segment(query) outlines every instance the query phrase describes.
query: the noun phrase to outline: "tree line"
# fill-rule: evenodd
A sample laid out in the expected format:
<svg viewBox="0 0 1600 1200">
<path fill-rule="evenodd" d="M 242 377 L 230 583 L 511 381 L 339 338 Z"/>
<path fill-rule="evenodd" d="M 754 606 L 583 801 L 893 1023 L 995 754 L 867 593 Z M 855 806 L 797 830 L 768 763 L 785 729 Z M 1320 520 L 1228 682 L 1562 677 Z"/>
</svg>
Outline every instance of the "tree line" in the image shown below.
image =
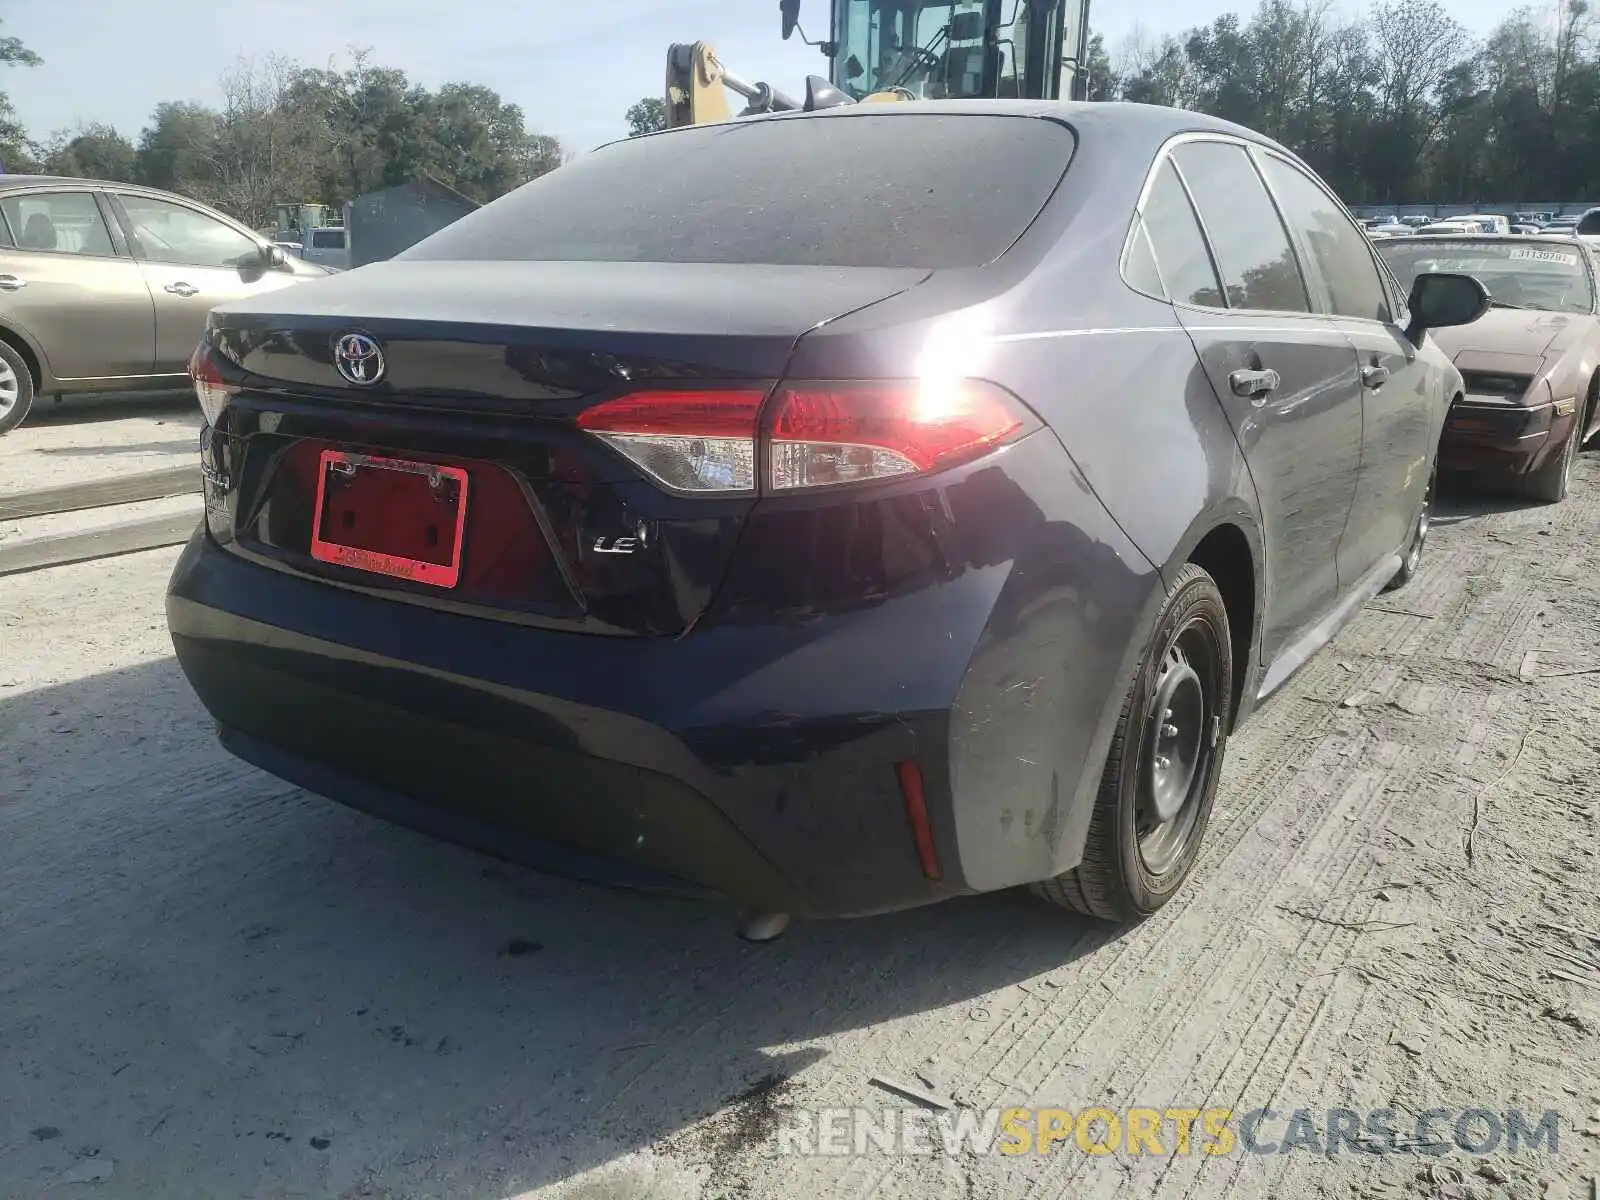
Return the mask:
<svg viewBox="0 0 1600 1200">
<path fill-rule="evenodd" d="M 1133 35 L 1111 53 L 1099 38 L 1091 62 L 1092 97 L 1163 104 L 1203 111 L 1251 127 L 1289 146 L 1307 160 L 1350 204 L 1559 201 L 1600 198 L 1600 53 L 1589 0 L 1563 0 L 1558 17 L 1553 7 L 1515 9 L 1479 41 L 1436 0 L 1380 0 L 1363 14 L 1346 16 L 1328 0 L 1264 0 L 1249 18 L 1230 14 L 1176 36 Z"/>
<path fill-rule="evenodd" d="M 1600 44 L 1589 0 L 1563 0 L 1558 19 L 1552 7 L 1514 9 L 1480 41 L 1435 0 L 1380 0 L 1364 12 L 1350 13 L 1332 0 L 1263 0 L 1249 17 L 1234 12 L 1174 35 L 1138 30 L 1113 47 L 1099 33 L 1092 37 L 1088 66 L 1090 99 L 1171 105 L 1222 117 L 1271 136 L 1303 156 L 1351 204 L 1600 200 Z M 626 112 L 630 132 L 637 135 L 665 125 L 661 102 L 646 97 Z"/>
<path fill-rule="evenodd" d="M 325 203 L 335 206 L 368 192 L 428 175 L 478 201 L 488 201 L 561 164 L 566 155 L 556 137 L 528 131 L 522 109 L 479 84 L 450 83 L 433 92 L 409 80 L 403 70 L 375 65 L 358 50 L 342 68 L 313 68 L 281 57 L 242 61 L 220 79 L 221 106 L 181 102 L 160 103 L 135 140 L 108 124 L 92 124 L 34 141 L 20 125 L 7 95 L 0 90 L 0 163 L 10 173 L 43 173 L 141 183 L 200 199 L 260 229 L 275 225 L 277 203 Z M 28 68 L 41 60 L 17 39 L 0 37 L 0 65 Z"/>
</svg>

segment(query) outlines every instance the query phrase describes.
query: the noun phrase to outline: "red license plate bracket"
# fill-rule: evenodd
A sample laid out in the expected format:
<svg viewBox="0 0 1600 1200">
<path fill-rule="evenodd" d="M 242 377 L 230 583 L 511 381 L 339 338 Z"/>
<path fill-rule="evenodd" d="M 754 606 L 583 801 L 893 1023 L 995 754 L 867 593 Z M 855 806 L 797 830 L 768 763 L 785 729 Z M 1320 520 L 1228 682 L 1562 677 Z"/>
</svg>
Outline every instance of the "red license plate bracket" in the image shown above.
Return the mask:
<svg viewBox="0 0 1600 1200">
<path fill-rule="evenodd" d="M 440 588 L 453 588 L 460 582 L 469 477 L 467 471 L 459 467 L 325 449 L 320 455 L 311 549 L 313 559 L 364 572 L 408 580 Z"/>
</svg>

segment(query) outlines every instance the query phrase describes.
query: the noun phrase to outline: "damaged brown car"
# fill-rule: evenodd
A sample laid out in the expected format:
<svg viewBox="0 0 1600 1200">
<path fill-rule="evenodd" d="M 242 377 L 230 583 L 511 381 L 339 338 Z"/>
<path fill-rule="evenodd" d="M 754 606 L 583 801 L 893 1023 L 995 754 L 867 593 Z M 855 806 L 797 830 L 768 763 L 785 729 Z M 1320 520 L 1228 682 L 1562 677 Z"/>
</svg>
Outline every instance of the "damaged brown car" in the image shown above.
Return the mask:
<svg viewBox="0 0 1600 1200">
<path fill-rule="evenodd" d="M 1585 443 L 1600 431 L 1600 299 L 1596 285 L 1596 261 L 1590 247 L 1570 236 L 1524 237 L 1467 235 L 1389 238 L 1377 244 L 1377 251 L 1406 288 L 1419 273 L 1455 272 L 1473 275 L 1485 285 L 1494 301 L 1491 310 L 1473 325 L 1439 330 L 1432 335 L 1464 376 L 1465 394 L 1454 402 L 1444 431 L 1439 463 L 1442 469 L 1478 472 L 1505 478 L 1531 499 L 1555 503 L 1566 496 L 1575 459 Z"/>
</svg>

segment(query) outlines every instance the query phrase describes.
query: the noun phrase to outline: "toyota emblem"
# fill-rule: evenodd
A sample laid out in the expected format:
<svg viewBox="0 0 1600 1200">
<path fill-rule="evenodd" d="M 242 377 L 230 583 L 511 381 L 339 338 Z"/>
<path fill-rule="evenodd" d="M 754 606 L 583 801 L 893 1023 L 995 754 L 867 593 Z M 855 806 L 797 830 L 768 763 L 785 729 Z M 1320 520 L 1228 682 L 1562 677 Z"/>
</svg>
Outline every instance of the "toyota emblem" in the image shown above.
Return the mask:
<svg viewBox="0 0 1600 1200">
<path fill-rule="evenodd" d="M 351 332 L 340 335 L 335 342 L 334 358 L 336 369 L 345 380 L 356 385 L 370 385 L 379 381 L 383 376 L 386 366 L 383 354 L 376 340 L 366 334 Z"/>
</svg>

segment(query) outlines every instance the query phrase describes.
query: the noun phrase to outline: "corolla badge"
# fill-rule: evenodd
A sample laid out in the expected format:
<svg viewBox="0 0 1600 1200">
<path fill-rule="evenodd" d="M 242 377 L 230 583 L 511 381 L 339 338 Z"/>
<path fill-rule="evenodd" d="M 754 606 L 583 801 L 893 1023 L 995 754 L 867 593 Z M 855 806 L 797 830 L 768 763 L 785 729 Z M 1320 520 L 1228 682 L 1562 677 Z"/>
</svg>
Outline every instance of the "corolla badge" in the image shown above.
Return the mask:
<svg viewBox="0 0 1600 1200">
<path fill-rule="evenodd" d="M 372 385 L 382 378 L 386 368 L 384 356 L 377 342 L 371 337 L 361 333 L 349 332 L 339 336 L 335 342 L 334 353 L 335 366 L 342 377 L 351 383 L 359 385 Z"/>
</svg>

